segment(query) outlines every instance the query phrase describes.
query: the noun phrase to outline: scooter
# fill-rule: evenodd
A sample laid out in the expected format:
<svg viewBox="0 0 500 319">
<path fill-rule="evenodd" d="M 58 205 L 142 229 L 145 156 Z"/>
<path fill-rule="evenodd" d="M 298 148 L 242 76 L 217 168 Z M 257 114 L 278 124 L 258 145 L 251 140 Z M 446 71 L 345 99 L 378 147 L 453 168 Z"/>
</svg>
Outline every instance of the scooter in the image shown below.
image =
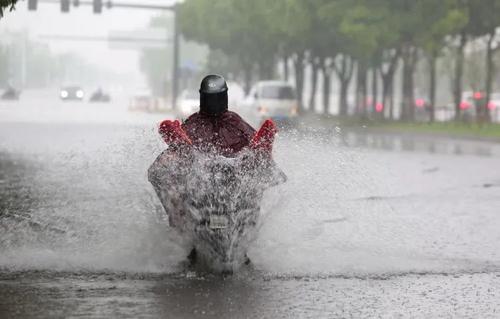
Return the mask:
<svg viewBox="0 0 500 319">
<path fill-rule="evenodd" d="M 256 236 L 260 213 L 260 205 L 265 190 L 285 182 L 286 176 L 271 158 L 251 149 L 246 150 L 234 158 L 200 152 L 194 149 L 187 149 L 181 155 L 167 150 L 159 155 L 148 171 L 149 180 L 152 184 L 169 218 L 169 223 L 194 249 L 197 264 L 219 272 L 232 272 L 248 261 L 247 254 L 248 246 Z"/>
</svg>

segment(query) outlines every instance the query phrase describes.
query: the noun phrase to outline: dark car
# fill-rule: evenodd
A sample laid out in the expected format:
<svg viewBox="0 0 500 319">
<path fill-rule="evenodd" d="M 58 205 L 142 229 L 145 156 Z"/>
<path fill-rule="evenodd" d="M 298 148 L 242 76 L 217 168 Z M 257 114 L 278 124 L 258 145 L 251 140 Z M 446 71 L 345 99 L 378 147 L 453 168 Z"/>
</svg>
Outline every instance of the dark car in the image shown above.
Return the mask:
<svg viewBox="0 0 500 319">
<path fill-rule="evenodd" d="M 8 87 L 0 96 L 2 100 L 19 100 L 20 95 L 20 91 L 19 91 L 12 87 Z"/>
<path fill-rule="evenodd" d="M 65 87 L 61 88 L 60 93 L 60 97 L 63 101 L 74 100 L 78 101 L 82 101 L 85 95 L 85 94 L 82 88 L 77 86 L 67 86 L 69 87 Z"/>
<path fill-rule="evenodd" d="M 109 94 L 105 92 L 100 88 L 99 88 L 92 94 L 89 100 L 91 102 L 96 102 L 107 103 L 111 101 L 111 98 Z"/>
</svg>

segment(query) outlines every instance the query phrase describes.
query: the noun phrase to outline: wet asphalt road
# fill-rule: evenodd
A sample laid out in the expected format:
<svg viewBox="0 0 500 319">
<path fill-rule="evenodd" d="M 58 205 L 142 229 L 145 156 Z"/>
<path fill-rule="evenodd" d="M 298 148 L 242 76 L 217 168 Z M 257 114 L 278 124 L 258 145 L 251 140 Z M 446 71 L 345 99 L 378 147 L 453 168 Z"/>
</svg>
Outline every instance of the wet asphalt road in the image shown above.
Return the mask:
<svg viewBox="0 0 500 319">
<path fill-rule="evenodd" d="M 267 277 L 260 274 L 235 276 L 230 278 L 212 277 L 200 277 L 103 274 L 79 274 L 31 272 L 25 274 L 16 273 L 2 274 L 0 288 L 2 300 L 0 311 L 1 318 L 77 318 L 250 318 L 448 318 L 498 318 L 498 305 L 500 286 L 500 276 L 485 274 L 432 275 L 407 275 L 390 278 L 335 278 L 321 277 L 285 278 Z"/>
<path fill-rule="evenodd" d="M 500 316 L 500 147 L 492 143 L 440 139 L 358 134 L 339 130 L 284 132 L 277 141 L 275 157 L 291 179 L 287 184 L 269 191 L 263 203 L 260 233 L 249 254 L 254 264 L 229 277 L 187 271 L 181 266 L 187 251 L 169 232 L 161 207 L 146 179 L 146 169 L 163 146 L 156 136 L 154 124 L 164 116 L 129 113 L 118 103 L 111 105 L 66 104 L 55 102 L 37 104 L 28 99 L 20 104 L 0 104 L 0 318 L 193 318 L 432 318 L 496 318 Z"/>
</svg>

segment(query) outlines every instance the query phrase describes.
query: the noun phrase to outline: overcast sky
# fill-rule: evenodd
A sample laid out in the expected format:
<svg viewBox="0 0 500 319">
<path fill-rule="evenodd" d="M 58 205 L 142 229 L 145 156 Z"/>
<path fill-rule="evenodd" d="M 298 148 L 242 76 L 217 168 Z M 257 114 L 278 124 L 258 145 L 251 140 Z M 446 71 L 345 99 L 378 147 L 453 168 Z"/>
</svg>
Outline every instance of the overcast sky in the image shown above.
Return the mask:
<svg viewBox="0 0 500 319">
<path fill-rule="evenodd" d="M 7 31 L 27 30 L 32 38 L 38 41 L 49 41 L 40 39 L 40 35 L 76 35 L 106 37 L 110 31 L 122 31 L 142 29 L 147 28 L 150 19 L 159 13 L 157 11 L 147 10 L 114 8 L 110 10 L 103 8 L 103 13 L 99 15 L 93 14 L 91 6 L 81 6 L 77 8 L 71 7 L 70 13 L 65 14 L 61 13 L 59 4 L 47 3 L 40 2 L 37 11 L 27 11 L 27 1 L 20 1 L 14 12 L 6 12 L 4 18 L 0 20 L 0 37 Z M 49 44 L 53 52 L 74 52 L 78 53 L 91 63 L 100 65 L 112 70 L 122 73 L 135 73 L 139 74 L 137 49 L 110 49 L 106 42 L 85 42 L 50 40 Z M 115 2 L 166 5 L 171 5 L 176 0 L 115 0 Z"/>
</svg>

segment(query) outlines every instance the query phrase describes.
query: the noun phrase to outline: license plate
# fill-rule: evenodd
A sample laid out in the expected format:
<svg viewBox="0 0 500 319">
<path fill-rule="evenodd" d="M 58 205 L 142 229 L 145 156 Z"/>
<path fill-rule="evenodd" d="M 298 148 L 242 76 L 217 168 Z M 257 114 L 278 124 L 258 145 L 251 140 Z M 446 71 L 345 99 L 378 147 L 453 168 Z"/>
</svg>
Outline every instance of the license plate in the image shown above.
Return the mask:
<svg viewBox="0 0 500 319">
<path fill-rule="evenodd" d="M 224 229 L 228 227 L 228 218 L 224 216 L 215 215 L 211 215 L 210 217 L 210 221 L 209 226 L 211 229 Z"/>
</svg>

